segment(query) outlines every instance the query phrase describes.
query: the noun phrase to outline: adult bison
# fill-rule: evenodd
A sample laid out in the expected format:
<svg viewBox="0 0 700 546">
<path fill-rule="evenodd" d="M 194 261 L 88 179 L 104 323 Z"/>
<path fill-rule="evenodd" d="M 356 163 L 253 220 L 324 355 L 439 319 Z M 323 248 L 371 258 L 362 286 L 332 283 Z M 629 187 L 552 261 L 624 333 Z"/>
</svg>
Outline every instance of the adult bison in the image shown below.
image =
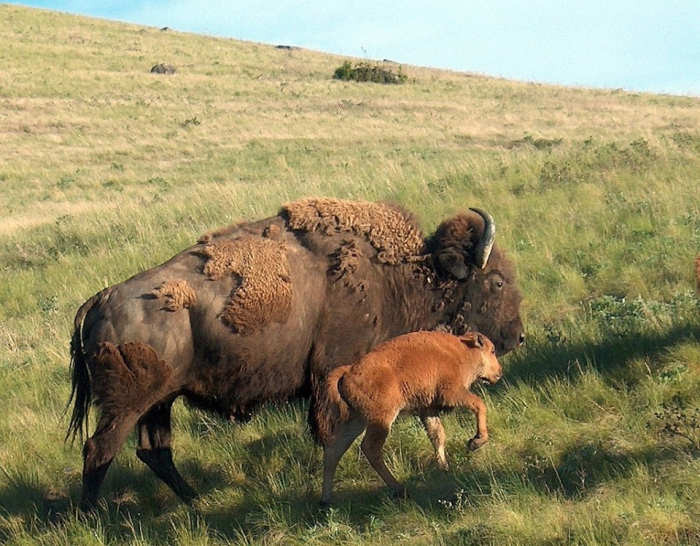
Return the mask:
<svg viewBox="0 0 700 546">
<path fill-rule="evenodd" d="M 459 334 L 476 329 L 492 339 L 500 355 L 517 347 L 525 341 L 519 311 L 521 297 L 515 285 L 513 266 L 494 242 L 495 227 L 489 214 L 476 209 L 445 220 L 431 236 L 424 238 L 413 216 L 396 205 L 329 199 L 307 199 L 284 205 L 276 216 L 255 222 L 231 226 L 202 237 L 199 242 L 161 265 L 99 292 L 82 305 L 76 315 L 71 345 L 73 410 L 67 436 L 83 435 L 92 403 L 101 410 L 95 433 L 84 443 L 82 509 L 94 506 L 107 469 L 133 427 L 138 426 L 137 456 L 186 503 L 197 495 L 174 467 L 171 449 L 171 405 L 178 396 L 184 396 L 191 404 L 233 419 L 246 419 L 262 401 L 310 395 L 309 420 L 312 432 L 323 445 L 328 438 L 329 422 L 323 405 L 325 380 L 328 370 L 353 362 L 381 342 L 410 331 L 444 329 Z M 423 420 L 431 439 L 445 433 L 437 417 Z"/>
</svg>

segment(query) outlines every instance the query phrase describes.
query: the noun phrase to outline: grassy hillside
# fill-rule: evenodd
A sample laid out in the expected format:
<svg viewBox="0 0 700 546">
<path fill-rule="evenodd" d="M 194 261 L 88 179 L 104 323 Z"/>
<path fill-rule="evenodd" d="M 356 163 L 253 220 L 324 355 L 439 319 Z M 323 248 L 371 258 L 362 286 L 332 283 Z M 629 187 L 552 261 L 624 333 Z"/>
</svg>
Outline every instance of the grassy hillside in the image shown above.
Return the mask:
<svg viewBox="0 0 700 546">
<path fill-rule="evenodd" d="M 700 305 L 695 294 L 692 261 L 700 250 L 700 99 L 548 86 L 404 66 L 409 82 L 394 86 L 334 81 L 331 77 L 344 58 L 319 53 L 126 25 L 0 4 L 0 406 L 0 542 L 10 544 L 371 544 L 383 540 L 399 544 L 696 544 L 700 539 L 700 401 Z M 340 464 L 335 508 L 320 512 L 321 453 L 305 431 L 305 403 L 265 408 L 250 424 L 240 427 L 176 405 L 174 455 L 184 474 L 204 496 L 189 510 L 135 458 L 133 438 L 111 468 L 104 486 L 100 512 L 89 517 L 75 515 L 82 463 L 80 447 L 65 445 L 69 334 L 77 306 L 99 289 L 159 263 L 214 227 L 273 214 L 286 200 L 317 195 L 395 200 L 417 213 L 427 232 L 451 212 L 474 205 L 489 210 L 497 221 L 499 242 L 518 265 L 528 345 L 505 358 L 503 384 L 481 392 L 489 408 L 491 443 L 474 454 L 464 450 L 473 428 L 471 415 L 455 413 L 445 418 L 452 470 L 440 473 L 418 422 L 400 421 L 388 444 L 389 464 L 413 495 L 410 501 L 394 502 L 356 448 Z M 150 74 L 151 67 L 160 62 L 176 66 L 175 75 Z"/>
</svg>

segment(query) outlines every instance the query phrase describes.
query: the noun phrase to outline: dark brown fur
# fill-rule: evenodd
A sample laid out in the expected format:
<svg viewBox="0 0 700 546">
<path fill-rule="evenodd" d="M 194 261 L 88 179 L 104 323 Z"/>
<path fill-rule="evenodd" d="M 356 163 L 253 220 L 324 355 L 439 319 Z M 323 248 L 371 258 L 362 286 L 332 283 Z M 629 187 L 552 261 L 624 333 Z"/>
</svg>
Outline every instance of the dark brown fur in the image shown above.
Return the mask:
<svg viewBox="0 0 700 546">
<path fill-rule="evenodd" d="M 95 379 L 92 384 L 94 403 L 101 408 L 102 416 L 116 417 L 122 412 L 143 412 L 162 396 L 162 391 L 167 389 L 173 374 L 173 369 L 169 364 L 159 359 L 154 350 L 149 346 L 141 342 L 127 342 L 117 346 L 106 342 L 98 344 L 98 351 L 90 359 L 92 366 L 92 374 Z"/>
<path fill-rule="evenodd" d="M 355 361 L 383 341 L 411 331 L 440 329 L 458 334 L 477 329 L 492 339 L 501 355 L 519 346 L 524 338 L 519 315 L 520 298 L 510 263 L 496 245 L 484 269 L 474 265 L 474 249 L 485 227 L 482 216 L 469 212 L 445 221 L 433 237 L 423 238 L 412 215 L 397 206 L 325 199 L 286 205 L 277 216 L 220 230 L 161 265 L 102 291 L 82 305 L 76 316 L 71 344 L 73 410 L 68 435 L 83 434 L 92 401 L 102 414 L 94 435 L 86 442 L 82 506 L 94 506 L 105 472 L 130 430 L 137 426 L 139 438 L 137 454 L 186 503 L 196 496 L 171 462 L 170 407 L 179 395 L 195 405 L 234 419 L 246 419 L 260 403 L 310 395 L 309 423 L 315 438 L 322 444 L 330 437 L 324 382 L 330 370 Z M 197 299 L 178 307 L 165 288 L 185 285 Z"/>
</svg>

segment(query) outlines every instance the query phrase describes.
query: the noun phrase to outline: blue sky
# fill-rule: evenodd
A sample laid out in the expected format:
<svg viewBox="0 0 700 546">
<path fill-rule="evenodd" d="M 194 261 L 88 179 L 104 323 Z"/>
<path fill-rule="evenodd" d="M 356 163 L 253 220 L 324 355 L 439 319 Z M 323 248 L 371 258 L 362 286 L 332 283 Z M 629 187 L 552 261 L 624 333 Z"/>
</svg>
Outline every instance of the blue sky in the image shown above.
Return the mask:
<svg viewBox="0 0 700 546">
<path fill-rule="evenodd" d="M 700 96 L 700 0 L 405 0 L 399 1 L 359 0 L 121 0 L 30 0 L 14 3 L 157 27 L 167 26 L 177 30 L 279 45 L 283 44 L 374 60 L 389 59 L 402 63 L 471 72 L 520 80 L 569 85 Z"/>
</svg>

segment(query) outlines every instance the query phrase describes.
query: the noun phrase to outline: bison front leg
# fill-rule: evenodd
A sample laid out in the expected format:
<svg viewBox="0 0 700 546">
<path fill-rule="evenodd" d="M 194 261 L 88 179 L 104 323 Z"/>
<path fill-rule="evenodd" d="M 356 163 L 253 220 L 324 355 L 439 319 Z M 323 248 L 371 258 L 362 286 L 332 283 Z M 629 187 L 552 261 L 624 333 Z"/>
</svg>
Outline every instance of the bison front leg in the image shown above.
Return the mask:
<svg viewBox="0 0 700 546">
<path fill-rule="evenodd" d="M 139 421 L 139 443 L 136 453 L 138 458 L 148 466 L 184 503 L 189 504 L 197 497 L 197 493 L 185 480 L 174 465 L 171 446 L 171 409 L 173 400 L 154 405 Z"/>
<path fill-rule="evenodd" d="M 449 469 L 449 465 L 446 458 L 445 448 L 446 436 L 442 423 L 436 412 L 425 410 L 420 413 L 420 419 L 425 429 L 435 451 L 438 465 L 440 469 L 445 471 Z"/>
</svg>

